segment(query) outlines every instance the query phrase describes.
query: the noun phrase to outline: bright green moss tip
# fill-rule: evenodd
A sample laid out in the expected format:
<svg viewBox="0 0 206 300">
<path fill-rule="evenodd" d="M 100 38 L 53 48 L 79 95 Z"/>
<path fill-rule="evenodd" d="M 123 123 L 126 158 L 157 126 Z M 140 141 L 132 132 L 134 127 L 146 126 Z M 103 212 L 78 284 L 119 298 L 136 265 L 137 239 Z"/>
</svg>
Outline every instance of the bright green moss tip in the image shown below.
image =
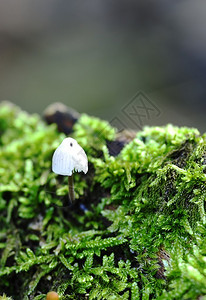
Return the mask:
<svg viewBox="0 0 206 300">
<path fill-rule="evenodd" d="M 91 117 L 85 114 L 82 114 L 80 118 L 76 124 L 74 126 L 74 135 L 73 133 L 74 138 L 78 140 L 78 141 L 88 154 L 90 154 L 97 155 L 100 150 L 101 152 L 103 147 L 106 143 L 106 140 L 111 141 L 115 139 L 115 134 L 116 130 L 106 121 L 104 121 L 94 117 Z"/>
<path fill-rule="evenodd" d="M 28 299 L 43 300 L 49 291 L 54 290 L 59 294 L 61 300 L 72 299 L 130 299 L 134 300 L 159 299 L 204 299 L 206 292 L 206 221 L 205 210 L 206 188 L 206 144 L 205 135 L 201 136 L 197 129 L 168 125 L 164 127 L 145 127 L 143 131 L 138 132 L 135 138 L 115 157 L 111 156 L 107 148 L 107 141 L 115 141 L 117 131 L 108 122 L 83 114 L 75 125 L 72 135 L 85 150 L 89 160 L 89 171 L 87 175 L 74 173 L 75 191 L 77 200 L 74 206 L 68 206 L 67 185 L 67 178 L 51 173 L 51 159 L 53 152 L 66 135 L 57 132 L 55 125 L 48 126 L 36 115 L 30 115 L 7 103 L 2 103 L 0 107 L 0 229 L 0 295 L 0 299 Z"/>
</svg>

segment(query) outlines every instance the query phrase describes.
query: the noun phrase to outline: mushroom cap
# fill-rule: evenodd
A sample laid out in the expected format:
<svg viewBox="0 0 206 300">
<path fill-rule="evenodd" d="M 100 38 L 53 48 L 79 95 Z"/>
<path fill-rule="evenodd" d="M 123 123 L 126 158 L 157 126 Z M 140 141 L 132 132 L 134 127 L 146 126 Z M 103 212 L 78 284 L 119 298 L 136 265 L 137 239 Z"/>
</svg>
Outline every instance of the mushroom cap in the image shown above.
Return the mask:
<svg viewBox="0 0 206 300">
<path fill-rule="evenodd" d="M 69 137 L 64 139 L 60 145 L 55 151 L 52 158 L 52 171 L 57 174 L 62 175 L 66 175 L 71 176 L 74 170 L 79 172 L 83 171 L 86 174 L 88 170 L 88 162 L 86 154 L 82 147 L 79 145 L 75 139 Z"/>
<path fill-rule="evenodd" d="M 46 296 L 46 300 L 59 300 L 59 297 L 57 293 L 53 291 L 49 292 L 48 292 Z"/>
</svg>

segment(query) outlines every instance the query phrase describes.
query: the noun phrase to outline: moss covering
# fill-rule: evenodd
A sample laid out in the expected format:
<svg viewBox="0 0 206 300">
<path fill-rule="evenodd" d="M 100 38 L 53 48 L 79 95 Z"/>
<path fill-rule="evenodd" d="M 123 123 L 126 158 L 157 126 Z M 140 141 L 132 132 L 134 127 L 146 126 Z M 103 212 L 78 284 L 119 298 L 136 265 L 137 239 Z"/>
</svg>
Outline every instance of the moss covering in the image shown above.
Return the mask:
<svg viewBox="0 0 206 300">
<path fill-rule="evenodd" d="M 45 299 L 46 293 L 54 289 L 59 295 L 61 300 L 68 299 L 130 299 L 134 300 L 165 299 L 206 299 L 206 240 L 205 199 L 206 195 L 205 152 L 206 142 L 205 135 L 201 136 L 196 129 L 175 127 L 171 125 L 163 127 L 147 127 L 136 135 L 135 139 L 125 146 L 117 157 L 110 156 L 106 145 L 106 141 L 115 139 L 115 130 L 106 122 L 83 114 L 74 127 L 72 135 L 85 150 L 89 161 L 89 171 L 87 175 L 74 173 L 75 192 L 77 200 L 73 206 L 69 206 L 67 191 L 67 178 L 51 173 L 51 156 L 65 136 L 57 132 L 55 125 L 47 125 L 36 115 L 29 115 L 14 106 L 3 103 L 0 107 L 0 246 L 0 299 Z"/>
</svg>

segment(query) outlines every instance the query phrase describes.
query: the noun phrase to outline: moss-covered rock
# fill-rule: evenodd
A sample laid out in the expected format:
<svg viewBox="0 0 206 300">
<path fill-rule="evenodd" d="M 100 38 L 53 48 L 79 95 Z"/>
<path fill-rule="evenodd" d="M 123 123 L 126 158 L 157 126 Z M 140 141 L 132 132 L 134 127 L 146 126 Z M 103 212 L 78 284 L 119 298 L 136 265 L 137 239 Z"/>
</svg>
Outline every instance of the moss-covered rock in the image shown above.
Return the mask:
<svg viewBox="0 0 206 300">
<path fill-rule="evenodd" d="M 75 124 L 71 135 L 84 148 L 88 156 L 89 164 L 88 175 L 74 173 L 76 200 L 75 205 L 69 206 L 67 191 L 67 178 L 51 173 L 51 158 L 54 151 L 65 136 L 57 131 L 55 125 L 47 125 L 36 115 L 30 115 L 7 103 L 0 105 L 0 173 L 1 177 L 0 188 L 0 295 L 0 299 L 8 299 L 3 293 L 15 300 L 24 299 L 44 299 L 49 291 L 56 291 L 61 299 L 134 299 L 198 299 L 206 297 L 206 238 L 205 199 L 206 195 L 205 150 L 206 142 L 205 135 L 201 136 L 197 129 L 181 128 L 170 125 L 163 127 L 147 127 L 142 131 L 114 157 L 109 154 L 107 143 L 116 140 L 116 130 L 107 122 L 83 114 Z"/>
</svg>

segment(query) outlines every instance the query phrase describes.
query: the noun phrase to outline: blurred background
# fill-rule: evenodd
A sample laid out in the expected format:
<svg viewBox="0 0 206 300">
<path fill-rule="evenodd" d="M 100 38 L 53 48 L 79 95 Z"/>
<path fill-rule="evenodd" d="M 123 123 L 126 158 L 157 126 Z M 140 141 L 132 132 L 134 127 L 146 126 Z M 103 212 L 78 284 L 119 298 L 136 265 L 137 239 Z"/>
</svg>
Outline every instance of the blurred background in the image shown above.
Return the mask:
<svg viewBox="0 0 206 300">
<path fill-rule="evenodd" d="M 155 1 L 149 0 L 120 0 L 116 1 L 102 0 L 79 1 L 49 0 L 1 0 L 0 5 L 0 100 L 10 100 L 28 112 L 36 112 L 41 114 L 48 105 L 54 102 L 61 102 L 79 111 L 100 117 L 112 122 L 120 122 L 123 126 L 137 129 L 144 125 L 163 125 L 169 123 L 196 127 L 202 132 L 206 131 L 205 113 L 206 107 L 206 90 L 205 86 L 206 74 L 206 1 L 200 0 L 183 0 L 179 1 L 159 0 Z M 135 124 L 129 116 L 137 114 L 140 122 Z M 140 90 L 143 96 L 141 99 L 133 100 Z M 143 104 L 151 109 L 142 108 Z"/>
</svg>

